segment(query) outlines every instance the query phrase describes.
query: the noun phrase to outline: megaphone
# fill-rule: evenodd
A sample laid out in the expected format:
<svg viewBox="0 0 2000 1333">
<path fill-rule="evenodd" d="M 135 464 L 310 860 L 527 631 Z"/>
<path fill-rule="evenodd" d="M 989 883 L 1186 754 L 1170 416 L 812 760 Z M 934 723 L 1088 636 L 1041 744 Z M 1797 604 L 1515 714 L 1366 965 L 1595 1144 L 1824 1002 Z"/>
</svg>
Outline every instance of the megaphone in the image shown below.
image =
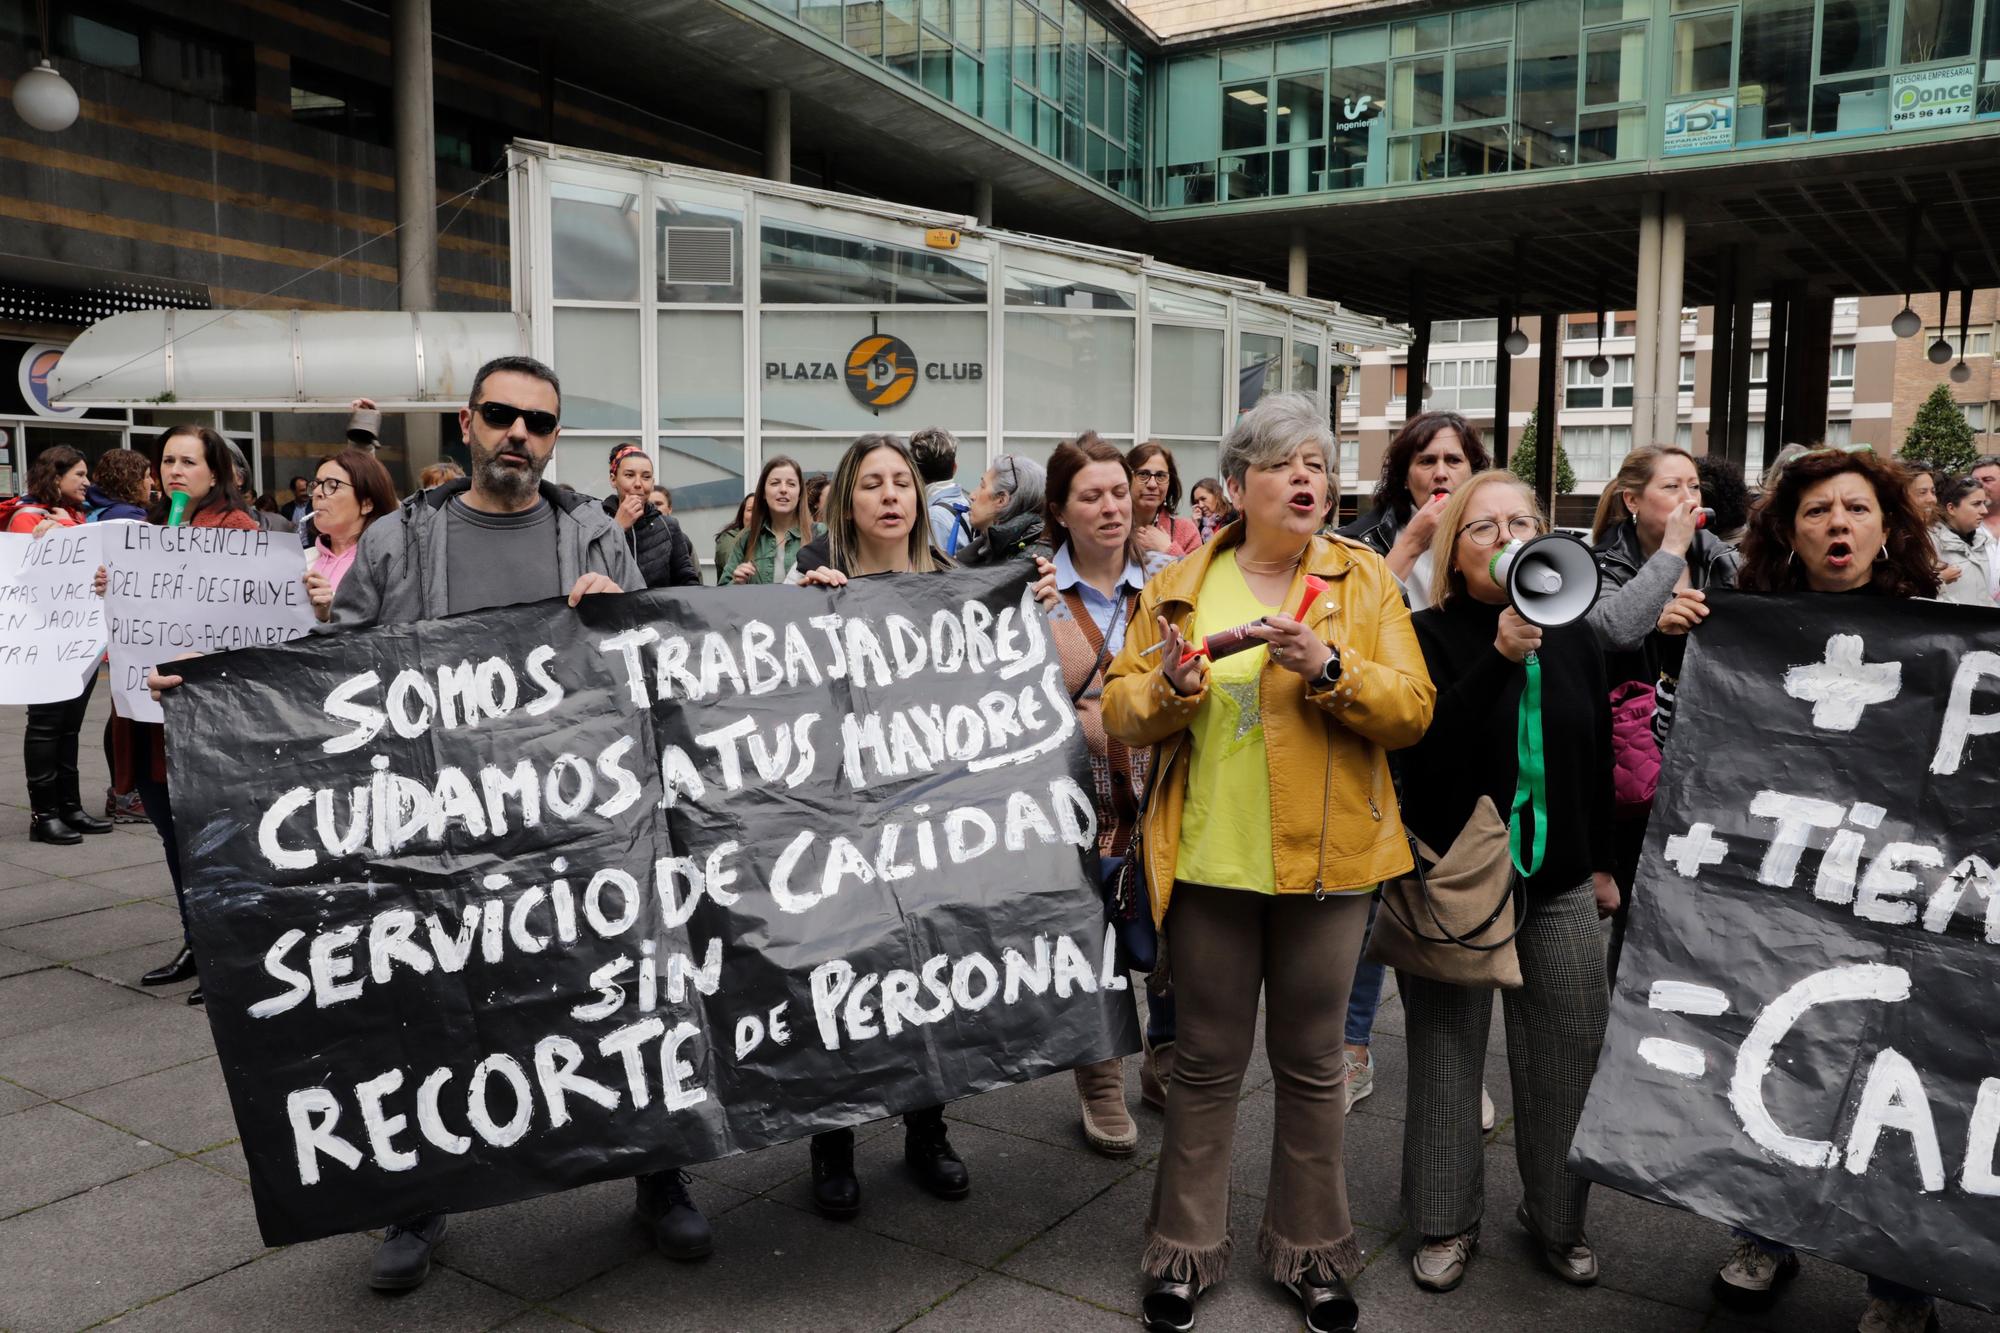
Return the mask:
<svg viewBox="0 0 2000 1333">
<path fill-rule="evenodd" d="M 1573 536 L 1555 532 L 1526 541 L 1512 540 L 1493 556 L 1488 568 L 1495 581 L 1506 591 L 1510 604 L 1523 619 L 1543 629 L 1567 625 L 1583 618 L 1599 598 L 1599 571 L 1589 547 Z"/>
</svg>

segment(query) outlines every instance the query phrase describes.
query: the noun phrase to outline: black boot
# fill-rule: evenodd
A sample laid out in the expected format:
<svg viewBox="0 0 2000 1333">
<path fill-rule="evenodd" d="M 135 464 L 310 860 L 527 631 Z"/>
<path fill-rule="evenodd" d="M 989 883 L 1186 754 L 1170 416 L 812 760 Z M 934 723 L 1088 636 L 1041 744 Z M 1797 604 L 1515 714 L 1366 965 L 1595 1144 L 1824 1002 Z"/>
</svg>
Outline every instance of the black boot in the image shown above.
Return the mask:
<svg viewBox="0 0 2000 1333">
<path fill-rule="evenodd" d="M 432 1214 L 388 1227 L 374 1257 L 369 1280 L 370 1286 L 379 1291 L 395 1292 L 412 1290 L 422 1284 L 430 1272 L 432 1251 L 447 1231 L 448 1217 L 443 1214 Z"/>
<path fill-rule="evenodd" d="M 82 842 L 82 834 L 73 829 L 61 818 L 51 813 L 37 813 L 30 819 L 30 841 L 62 846 L 76 845 Z"/>
<path fill-rule="evenodd" d="M 815 1206 L 822 1215 L 834 1220 L 848 1220 L 857 1215 L 860 1205 L 860 1186 L 854 1168 L 854 1138 L 852 1130 L 842 1129 L 814 1135 L 811 1144 L 813 1195 Z"/>
<path fill-rule="evenodd" d="M 950 1144 L 942 1114 L 913 1124 L 906 1121 L 905 1154 L 906 1164 L 919 1183 L 938 1199 L 961 1200 L 969 1194 L 969 1172 Z"/>
<path fill-rule="evenodd" d="M 637 1194 L 636 1208 L 641 1218 L 651 1226 L 656 1246 L 668 1258 L 681 1261 L 699 1260 L 710 1255 L 713 1247 L 713 1229 L 689 1196 L 687 1174 L 677 1170 L 642 1175 L 636 1178 Z"/>
<path fill-rule="evenodd" d="M 187 994 L 185 1003 L 189 1006 L 205 1006 L 205 1000 L 201 986 L 198 981 L 196 986 Z"/>
<path fill-rule="evenodd" d="M 196 965 L 190 949 L 184 944 L 177 954 L 169 963 L 145 973 L 141 979 L 141 984 L 147 986 L 158 986 L 174 984 L 196 976 Z"/>
<path fill-rule="evenodd" d="M 63 754 L 58 758 L 59 770 L 56 808 L 60 818 L 78 833 L 92 835 L 110 833 L 114 826 L 111 821 L 91 814 L 83 808 L 80 798 L 80 781 L 77 765 L 77 737 L 73 734 L 66 739 Z"/>
</svg>

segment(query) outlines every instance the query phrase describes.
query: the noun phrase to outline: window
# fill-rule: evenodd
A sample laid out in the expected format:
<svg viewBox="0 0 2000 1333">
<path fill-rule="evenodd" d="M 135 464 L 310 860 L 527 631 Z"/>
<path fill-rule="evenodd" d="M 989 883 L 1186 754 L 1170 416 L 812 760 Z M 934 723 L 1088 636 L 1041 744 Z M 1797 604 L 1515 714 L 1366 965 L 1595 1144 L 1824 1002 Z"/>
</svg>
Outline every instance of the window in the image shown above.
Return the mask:
<svg viewBox="0 0 2000 1333">
<path fill-rule="evenodd" d="M 1927 329 L 1923 335 L 1923 343 L 1927 346 L 1942 337 L 1952 348 L 1952 358 L 1990 356 L 1992 347 L 1992 331 L 1989 327 L 1968 330 L 1965 346 L 1961 352 L 1957 326 L 1945 330 Z"/>
<path fill-rule="evenodd" d="M 1426 410 L 1489 411 L 1493 408 L 1495 360 L 1475 360 L 1431 362 L 1427 373 L 1432 395 L 1423 403 Z"/>
<path fill-rule="evenodd" d="M 1573 317 L 1568 320 L 1567 335 L 1572 340 L 1595 340 L 1598 335 L 1598 321 L 1593 317 Z M 1614 339 L 1634 337 L 1636 333 L 1636 318 L 1614 315 L 1611 319 L 1605 337 Z"/>
<path fill-rule="evenodd" d="M 763 225 L 762 300 L 766 303 L 812 303 L 985 304 L 987 300 L 986 265 L 954 257 L 948 252 L 894 245 L 785 222 L 773 222 Z"/>
<path fill-rule="evenodd" d="M 291 114 L 294 122 L 385 147 L 393 141 L 389 89 L 303 61 L 292 61 L 290 79 Z"/>
<path fill-rule="evenodd" d="M 1752 349 L 1749 360 L 1748 382 L 1753 385 L 1759 385 L 1767 383 L 1768 352 L 1765 348 Z"/>
<path fill-rule="evenodd" d="M 1498 323 L 1496 319 L 1470 319 L 1459 321 L 1436 321 L 1431 324 L 1431 340 L 1434 345 L 1442 343 L 1479 342 L 1494 342 L 1498 336 Z"/>
<path fill-rule="evenodd" d="M 1988 405 L 1984 402 L 1957 404 L 1971 430 L 1976 434 L 1985 433 L 1987 429 Z"/>
<path fill-rule="evenodd" d="M 1359 470 L 1360 444 L 1358 440 L 1351 439 L 1338 442 L 1338 475 L 1344 481 L 1358 480 Z"/>
<path fill-rule="evenodd" d="M 109 6 L 84 5 L 54 18 L 52 43 L 58 56 L 123 73 L 188 95 L 236 105 L 248 105 L 254 81 L 250 45 L 219 34 L 177 24 L 145 12 Z"/>
<path fill-rule="evenodd" d="M 1559 442 L 1566 455 L 1579 482 L 1605 482 L 1615 476 L 1619 465 L 1631 449 L 1632 430 L 1628 425 L 1566 426 L 1559 431 Z"/>
<path fill-rule="evenodd" d="M 1824 443 L 1829 446 L 1845 448 L 1852 444 L 1852 421 L 1844 419 L 1829 419 L 1826 425 Z"/>
<path fill-rule="evenodd" d="M 1682 392 L 1692 392 L 1696 384 L 1696 355 L 1692 353 L 1681 353 L 1678 386 Z"/>
<path fill-rule="evenodd" d="M 1850 345 L 1832 347 L 1830 354 L 1830 365 L 1829 382 L 1832 387 L 1853 388 L 1855 373 L 1856 347 Z"/>
<path fill-rule="evenodd" d="M 1630 407 L 1633 401 L 1633 356 L 1618 356 L 1605 358 L 1610 362 L 1609 373 L 1602 378 L 1591 375 L 1589 364 L 1591 358 L 1577 357 L 1565 358 L 1565 408 Z"/>
<path fill-rule="evenodd" d="M 1691 423 L 1679 423 L 1676 428 L 1675 445 L 1683 449 L 1691 450 L 1693 442 L 1693 429 Z"/>
</svg>

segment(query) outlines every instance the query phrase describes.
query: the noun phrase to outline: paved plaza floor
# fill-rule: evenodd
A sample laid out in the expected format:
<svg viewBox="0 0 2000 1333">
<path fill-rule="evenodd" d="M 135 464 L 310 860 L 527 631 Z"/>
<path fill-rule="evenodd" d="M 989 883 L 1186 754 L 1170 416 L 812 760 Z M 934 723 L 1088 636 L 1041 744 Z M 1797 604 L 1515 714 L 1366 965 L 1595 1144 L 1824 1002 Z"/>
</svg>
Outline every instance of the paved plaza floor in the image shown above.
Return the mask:
<svg viewBox="0 0 2000 1333">
<path fill-rule="evenodd" d="M 1140 1234 L 1160 1142 L 1161 1117 L 1139 1108 L 1140 1151 L 1119 1162 L 1089 1153 L 1078 1129 L 1073 1081 L 1061 1075 L 953 1105 L 951 1134 L 973 1173 L 971 1199 L 946 1205 L 921 1194 L 902 1172 L 899 1134 L 886 1122 L 862 1130 L 863 1214 L 851 1224 L 826 1222 L 810 1209 L 807 1145 L 792 1144 L 695 1168 L 694 1195 L 716 1225 L 715 1255 L 684 1266 L 659 1257 L 631 1213 L 632 1186 L 611 1182 L 455 1218 L 428 1285 L 406 1297 L 378 1297 L 363 1281 L 373 1239 L 352 1235 L 274 1250 L 259 1242 L 241 1153 L 204 1011 L 184 1005 L 186 986 L 141 990 L 139 974 L 169 957 L 180 929 L 170 883 L 150 826 L 128 826 L 70 849 L 29 844 L 20 768 L 21 709 L 0 714 L 0 763 L 11 767 L 0 805 L 0 1330 L 136 1329 L 399 1329 L 948 1330 L 1116 1330 L 1136 1327 Z M 1377 1026 L 1377 1091 L 1349 1119 L 1346 1172 L 1369 1263 L 1356 1287 L 1369 1333 L 1403 1330 L 1849 1330 L 1863 1303 L 1860 1277 L 1816 1260 L 1762 1321 L 1740 1321 L 1716 1309 L 1709 1280 L 1728 1243 L 1722 1227 L 1604 1190 L 1593 1196 L 1591 1237 L 1602 1260 L 1602 1285 L 1572 1290 L 1541 1270 L 1513 1217 L 1518 1196 L 1503 1045 L 1496 1025 L 1487 1068 L 1501 1118 L 1489 1144 L 1485 1243 L 1462 1289 L 1428 1296 L 1410 1283 L 1398 1191 L 1405 1076 L 1400 1006 L 1390 998 Z M 1229 1278 L 1201 1303 L 1202 1330 L 1284 1330 L 1300 1326 L 1289 1297 L 1255 1272 L 1253 1243 L 1265 1188 L 1274 1103 L 1261 1050 L 1246 1082 L 1236 1141 L 1232 1229 L 1239 1242 Z M 84 793 L 102 801 L 102 686 L 85 730 Z M 1947 1307 L 1943 1323 L 1951 1330 L 2000 1330 L 1995 1317 Z M 1137 1108 L 1135 1059 L 1127 1078 Z"/>
</svg>

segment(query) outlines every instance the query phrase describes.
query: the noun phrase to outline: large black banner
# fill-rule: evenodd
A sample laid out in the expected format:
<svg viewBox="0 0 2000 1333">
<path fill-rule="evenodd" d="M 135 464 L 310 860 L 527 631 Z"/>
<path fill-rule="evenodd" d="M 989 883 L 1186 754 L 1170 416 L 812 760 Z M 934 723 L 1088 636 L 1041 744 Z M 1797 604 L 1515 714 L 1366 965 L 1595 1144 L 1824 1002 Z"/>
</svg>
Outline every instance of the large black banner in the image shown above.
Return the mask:
<svg viewBox="0 0 2000 1333">
<path fill-rule="evenodd" d="M 1093 883 L 1094 833 L 1086 750 L 1024 567 L 856 581 L 844 589 L 690 589 L 539 604 L 192 660 L 168 705 L 171 771 L 196 954 L 266 1241 L 289 1242 L 706 1160 L 952 1099 L 1137 1049 L 1135 1014 Z"/>
<path fill-rule="evenodd" d="M 1571 1159 L 1589 1177 L 1952 1299 L 1989 1307 L 2000 1301 L 2000 1009 L 2000 615 L 1982 609 L 1854 596 L 1757 597 L 1722 594 L 1691 642 L 1669 753 L 1647 837 L 1607 1040 Z"/>
</svg>

